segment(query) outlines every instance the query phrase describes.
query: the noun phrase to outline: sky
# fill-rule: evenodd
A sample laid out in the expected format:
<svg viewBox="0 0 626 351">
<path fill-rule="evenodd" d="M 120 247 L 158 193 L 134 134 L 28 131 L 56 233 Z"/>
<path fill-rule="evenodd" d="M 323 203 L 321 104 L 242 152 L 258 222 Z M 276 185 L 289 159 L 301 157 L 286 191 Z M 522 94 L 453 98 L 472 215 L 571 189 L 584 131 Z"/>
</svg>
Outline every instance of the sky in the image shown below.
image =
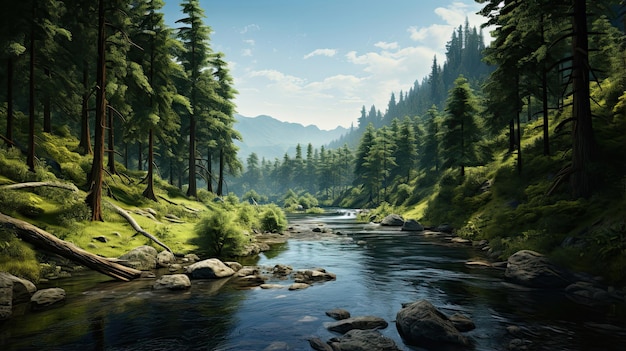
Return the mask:
<svg viewBox="0 0 626 351">
<path fill-rule="evenodd" d="M 445 45 L 450 40 L 453 30 L 468 19 L 471 26 L 480 26 L 485 19 L 476 14 L 481 6 L 471 0 L 201 0 L 200 4 L 205 13 L 204 23 L 211 27 L 210 46 L 213 51 L 224 53 L 238 94 L 235 99 L 237 113 L 249 117 L 268 115 L 282 121 L 311 125 L 328 130 L 341 126 L 347 128 L 356 123 L 363 105 L 368 112 L 372 104 L 384 114 L 392 92 L 408 91 L 416 80 L 421 82 L 428 74 L 435 56 L 440 64 L 445 60 Z M 168 25 L 176 29 L 175 21 L 184 17 L 181 11 L 180 1 L 166 0 L 163 10 Z"/>
</svg>

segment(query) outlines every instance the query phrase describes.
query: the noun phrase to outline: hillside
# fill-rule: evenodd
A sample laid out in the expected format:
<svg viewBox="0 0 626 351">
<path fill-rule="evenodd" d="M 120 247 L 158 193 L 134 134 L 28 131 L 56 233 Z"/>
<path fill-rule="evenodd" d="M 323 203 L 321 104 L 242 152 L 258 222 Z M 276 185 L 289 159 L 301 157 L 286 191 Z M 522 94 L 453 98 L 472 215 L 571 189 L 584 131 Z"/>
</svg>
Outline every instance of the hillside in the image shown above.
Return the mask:
<svg viewBox="0 0 626 351">
<path fill-rule="evenodd" d="M 275 158 L 282 158 L 286 151 L 292 154 L 299 142 L 304 149 L 309 142 L 315 147 L 319 147 L 325 145 L 347 133 L 348 129 L 342 127 L 338 127 L 332 131 L 321 130 L 315 125 L 304 126 L 298 123 L 282 122 L 270 116 L 262 115 L 255 117 L 248 117 L 237 114 L 235 115 L 236 121 L 235 128 L 242 135 L 243 141 L 236 141 L 235 143 L 240 149 L 237 156 L 244 161 L 254 151 L 260 159 L 264 158 L 271 161 Z"/>
</svg>

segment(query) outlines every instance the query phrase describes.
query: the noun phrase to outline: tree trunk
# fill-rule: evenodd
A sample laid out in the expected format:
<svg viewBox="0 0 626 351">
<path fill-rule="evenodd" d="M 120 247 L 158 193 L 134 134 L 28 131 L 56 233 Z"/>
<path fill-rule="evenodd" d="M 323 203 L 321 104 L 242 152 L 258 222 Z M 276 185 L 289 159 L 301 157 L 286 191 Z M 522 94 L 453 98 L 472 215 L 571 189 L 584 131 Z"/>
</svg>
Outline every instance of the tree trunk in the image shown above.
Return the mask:
<svg viewBox="0 0 626 351">
<path fill-rule="evenodd" d="M 143 146 L 142 142 L 138 142 L 138 165 L 137 169 L 140 171 L 144 170 L 143 169 L 143 156 L 142 152 Z"/>
<path fill-rule="evenodd" d="M 543 125 L 543 156 L 550 156 L 550 147 L 548 106 L 548 75 L 547 77 L 548 69 L 546 63 L 544 59 L 542 70 L 542 75 L 541 79 L 542 81 L 542 103 Z M 541 15 L 541 37 L 542 43 L 545 43 L 545 38 L 544 17 L 545 16 Z"/>
<path fill-rule="evenodd" d="M 69 190 L 78 193 L 78 188 L 72 183 L 48 182 L 27 182 L 25 183 L 20 183 L 4 185 L 0 186 L 0 189 L 11 190 L 15 190 L 28 188 L 43 187 L 52 187 Z"/>
<path fill-rule="evenodd" d="M 35 67 L 35 37 L 34 39 L 35 31 L 35 20 L 36 10 L 35 12 L 36 2 L 33 2 L 32 7 L 32 15 L 33 21 L 31 24 L 31 28 L 29 41 L 30 41 L 29 48 L 30 52 L 29 71 L 29 118 L 28 141 L 27 164 L 31 172 L 34 172 L 35 164 L 35 144 L 34 139 L 35 135 L 35 73 L 34 75 Z"/>
<path fill-rule="evenodd" d="M 128 212 L 121 208 L 111 203 L 108 203 L 117 213 L 124 217 L 134 230 L 141 234 L 150 239 L 168 251 L 173 253 L 171 249 L 151 234 L 142 229 L 140 225 L 132 218 Z"/>
<path fill-rule="evenodd" d="M 512 153 L 514 152 L 516 143 L 515 142 L 515 122 L 514 118 L 511 118 L 509 122 L 509 152 Z"/>
<path fill-rule="evenodd" d="M 13 130 L 14 111 L 13 104 L 13 69 L 13 58 L 9 57 L 7 60 L 7 116 L 6 135 L 6 139 L 10 142 L 9 147 L 13 146 Z"/>
<path fill-rule="evenodd" d="M 48 133 L 52 133 L 51 112 L 51 100 L 48 86 L 44 94 L 43 113 L 43 131 Z M 44 73 L 48 79 L 49 84 L 51 79 L 51 74 L 49 68 L 44 68 Z"/>
<path fill-rule="evenodd" d="M 224 153 L 223 148 L 224 147 L 220 148 L 219 159 L 219 174 L 217 190 L 217 195 L 222 197 L 223 193 L 224 173 Z"/>
<path fill-rule="evenodd" d="M 190 119 L 190 129 L 189 152 L 189 171 L 189 181 L 187 193 L 187 196 L 197 197 L 196 171 L 196 122 L 194 113 L 192 112 Z"/>
<path fill-rule="evenodd" d="M 15 231 L 18 237 L 25 241 L 43 249 L 62 256 L 97 271 L 120 280 L 127 281 L 141 277 L 141 271 L 115 263 L 97 255 L 88 252 L 78 247 L 71 243 L 66 242 L 43 230 L 26 222 L 11 217 L 0 213 L 0 227 Z"/>
<path fill-rule="evenodd" d="M 213 180 L 212 167 L 212 156 L 210 148 L 207 152 L 207 174 L 208 172 L 207 179 L 207 190 L 212 193 L 213 191 L 212 178 Z"/>
<path fill-rule="evenodd" d="M 154 165 L 153 134 L 153 130 L 151 127 L 149 131 L 148 160 L 148 165 L 147 182 L 147 186 L 142 195 L 147 198 L 156 202 L 158 200 L 154 192 L 154 181 L 153 177 L 154 169 Z"/>
<path fill-rule="evenodd" d="M 112 113 L 112 111 L 109 107 L 108 112 L 108 124 L 107 122 L 108 130 L 108 168 L 111 175 L 117 174 L 115 163 L 115 154 L 114 131 L 114 127 Z"/>
<path fill-rule="evenodd" d="M 83 65 L 83 92 L 82 96 L 81 117 L 81 134 L 79 146 L 83 151 L 84 154 L 88 155 L 92 155 L 93 151 L 91 143 L 91 135 L 89 123 L 89 109 L 88 102 L 90 94 L 89 83 L 88 78 L 88 62 L 84 60 Z"/>
<path fill-rule="evenodd" d="M 572 72 L 573 98 L 572 117 L 574 121 L 573 132 L 572 167 L 573 172 L 570 179 L 573 198 L 589 198 L 593 192 L 592 177 L 590 173 L 591 164 L 594 159 L 594 152 L 595 144 L 592 121 L 590 102 L 589 75 L 588 48 L 588 37 L 586 5 L 586 0 L 574 0 L 573 29 L 574 34 L 572 42 L 573 59 Z"/>
<path fill-rule="evenodd" d="M 102 221 L 102 195 L 104 147 L 104 136 L 106 103 L 105 86 L 106 82 L 105 31 L 104 0 L 99 0 L 98 27 L 98 47 L 97 70 L 96 116 L 95 121 L 95 134 L 94 155 L 90 177 L 90 191 L 86 200 L 92 211 L 92 221 Z"/>
</svg>

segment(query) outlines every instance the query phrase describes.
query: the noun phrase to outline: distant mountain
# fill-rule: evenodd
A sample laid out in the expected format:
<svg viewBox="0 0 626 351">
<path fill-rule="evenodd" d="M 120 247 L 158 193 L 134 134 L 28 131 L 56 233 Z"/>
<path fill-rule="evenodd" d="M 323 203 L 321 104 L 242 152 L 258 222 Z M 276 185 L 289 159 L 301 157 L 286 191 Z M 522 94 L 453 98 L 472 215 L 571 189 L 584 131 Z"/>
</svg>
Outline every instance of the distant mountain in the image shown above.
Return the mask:
<svg viewBox="0 0 626 351">
<path fill-rule="evenodd" d="M 306 150 L 309 143 L 311 143 L 315 149 L 328 144 L 332 141 L 338 139 L 343 135 L 347 133 L 348 129 L 342 127 L 338 127 L 332 131 L 320 130 L 317 126 L 311 125 L 307 126 L 297 123 L 283 122 L 266 115 L 262 115 L 255 117 L 247 117 L 237 114 L 235 117 L 237 122 L 233 127 L 240 132 L 243 138 L 243 142 L 234 142 L 240 149 L 237 156 L 243 161 L 245 167 L 245 161 L 252 152 L 256 153 L 260 159 L 273 160 L 276 158 L 282 159 L 286 151 L 291 157 L 295 156 L 295 149 L 298 143 L 302 146 L 303 157 L 306 157 Z"/>
</svg>

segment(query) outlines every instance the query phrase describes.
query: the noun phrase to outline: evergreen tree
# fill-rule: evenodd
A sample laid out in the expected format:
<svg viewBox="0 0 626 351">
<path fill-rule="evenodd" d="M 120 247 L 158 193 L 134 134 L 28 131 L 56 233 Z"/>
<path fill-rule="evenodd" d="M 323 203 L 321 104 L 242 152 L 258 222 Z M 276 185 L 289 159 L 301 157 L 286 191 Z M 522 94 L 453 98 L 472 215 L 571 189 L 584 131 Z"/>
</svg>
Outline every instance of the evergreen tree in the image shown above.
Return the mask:
<svg viewBox="0 0 626 351">
<path fill-rule="evenodd" d="M 475 118 L 478 109 L 476 100 L 466 79 L 461 75 L 455 82 L 455 86 L 450 92 L 448 99 L 446 110 L 447 114 L 443 122 L 446 128 L 442 138 L 443 146 L 443 154 L 445 161 L 445 166 L 450 167 L 459 167 L 461 177 L 465 177 L 465 166 L 476 164 L 477 158 L 474 147 L 479 138 L 479 132 Z"/>
<path fill-rule="evenodd" d="M 210 28 L 204 24 L 202 20 L 204 13 L 197 0 L 184 0 L 181 4 L 183 13 L 188 16 L 175 22 L 184 25 L 178 29 L 178 37 L 183 44 L 184 50 L 180 53 L 178 57 L 185 69 L 186 77 L 182 91 L 188 96 L 191 105 L 188 117 L 189 123 L 188 174 L 189 174 L 187 195 L 197 197 L 196 168 L 196 161 L 198 157 L 196 143 L 197 121 L 201 107 L 202 106 L 198 103 L 202 95 L 212 94 L 209 90 L 215 87 L 210 84 L 202 84 L 207 82 L 206 77 L 203 77 L 202 72 L 207 66 L 210 50 L 208 42 L 209 38 Z"/>
</svg>

